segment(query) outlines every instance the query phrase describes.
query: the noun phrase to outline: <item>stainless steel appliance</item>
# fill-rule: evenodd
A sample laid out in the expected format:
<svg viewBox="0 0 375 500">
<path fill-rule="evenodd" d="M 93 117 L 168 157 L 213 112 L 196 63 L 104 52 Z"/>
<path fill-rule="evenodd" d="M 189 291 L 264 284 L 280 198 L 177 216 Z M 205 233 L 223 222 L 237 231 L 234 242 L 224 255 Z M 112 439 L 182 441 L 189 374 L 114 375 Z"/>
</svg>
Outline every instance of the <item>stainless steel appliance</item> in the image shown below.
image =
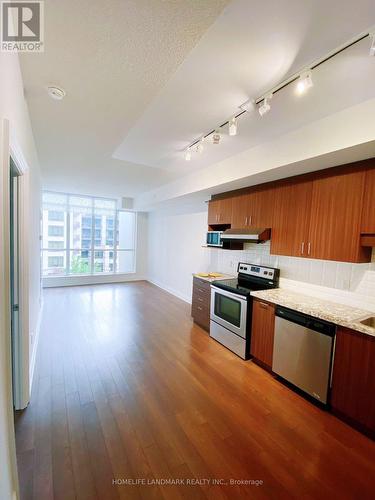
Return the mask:
<svg viewBox="0 0 375 500">
<path fill-rule="evenodd" d="M 224 231 L 221 236 L 222 241 L 237 241 L 245 242 L 247 241 L 255 243 L 261 243 L 265 241 L 270 240 L 271 236 L 271 228 L 262 228 L 248 227 L 250 228 L 241 229 L 231 228 Z"/>
<path fill-rule="evenodd" d="M 238 263 L 238 279 L 214 281 L 211 287 L 210 336 L 244 359 L 248 359 L 250 354 L 251 323 L 252 303 L 251 291 L 268 289 L 278 287 L 279 271 L 280 270 L 268 267 L 243 263 Z"/>
<path fill-rule="evenodd" d="M 325 321 L 308 316 L 299 312 L 280 307 L 276 307 L 274 346 L 272 370 L 283 378 L 322 403 L 327 404 L 331 370 L 333 343 L 336 329 L 334 325 Z"/>
<path fill-rule="evenodd" d="M 221 239 L 222 231 L 208 231 L 206 237 L 206 242 L 207 246 L 218 247 L 223 247 L 223 243 Z"/>
</svg>

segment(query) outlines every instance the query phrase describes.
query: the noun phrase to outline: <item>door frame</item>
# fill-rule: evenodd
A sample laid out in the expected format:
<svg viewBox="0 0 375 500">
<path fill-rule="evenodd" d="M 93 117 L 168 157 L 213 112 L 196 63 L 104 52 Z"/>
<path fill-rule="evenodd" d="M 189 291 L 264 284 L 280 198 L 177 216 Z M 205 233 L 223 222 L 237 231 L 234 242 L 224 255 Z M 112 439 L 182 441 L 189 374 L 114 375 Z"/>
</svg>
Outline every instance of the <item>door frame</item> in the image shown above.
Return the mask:
<svg viewBox="0 0 375 500">
<path fill-rule="evenodd" d="M 15 368 L 18 372 L 19 385 L 14 388 L 14 398 L 13 402 L 15 410 L 24 409 L 28 405 L 30 397 L 30 349 L 29 326 L 29 260 L 28 227 L 29 185 L 29 170 L 23 154 L 7 119 L 3 119 L 3 155 L 2 160 L 4 184 L 4 204 L 3 209 L 4 219 L 4 238 L 3 247 L 7 249 L 5 255 L 7 262 L 5 277 L 5 285 L 8 289 L 5 302 L 9 309 L 6 319 L 7 327 L 6 331 L 10 332 L 10 275 L 9 271 L 10 259 L 9 251 L 10 239 L 9 227 L 10 213 L 10 195 L 9 191 L 10 159 L 11 158 L 17 170 L 18 175 L 18 252 L 19 258 L 18 262 L 19 270 L 19 327 L 15 344 L 18 349 L 15 357 L 20 361 Z"/>
</svg>

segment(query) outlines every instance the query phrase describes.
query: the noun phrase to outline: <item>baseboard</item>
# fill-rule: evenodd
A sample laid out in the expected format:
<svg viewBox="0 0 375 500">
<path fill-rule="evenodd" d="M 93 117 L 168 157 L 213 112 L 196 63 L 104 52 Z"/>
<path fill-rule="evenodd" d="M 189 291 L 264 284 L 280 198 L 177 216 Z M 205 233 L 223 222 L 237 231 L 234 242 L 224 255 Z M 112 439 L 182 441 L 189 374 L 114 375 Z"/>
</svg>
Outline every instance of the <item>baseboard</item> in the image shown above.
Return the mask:
<svg viewBox="0 0 375 500">
<path fill-rule="evenodd" d="M 191 304 L 192 300 L 191 297 L 189 297 L 166 285 L 158 281 L 153 280 L 149 278 L 148 277 L 147 281 L 154 285 L 184 301 L 190 304 Z"/>
<path fill-rule="evenodd" d="M 106 284 L 137 281 L 142 281 L 146 279 L 143 276 L 135 273 L 130 274 L 106 274 L 100 275 L 78 276 L 47 277 L 43 278 L 43 288 L 51 288 L 69 286 L 96 285 L 94 284 Z"/>
<path fill-rule="evenodd" d="M 29 386 L 30 393 L 31 395 L 33 381 L 34 377 L 34 373 L 36 361 L 37 352 L 39 340 L 41 325 L 43 311 L 44 303 L 43 299 L 42 298 L 41 305 L 39 311 L 38 319 L 35 333 L 33 349 L 31 356 L 30 365 Z"/>
</svg>

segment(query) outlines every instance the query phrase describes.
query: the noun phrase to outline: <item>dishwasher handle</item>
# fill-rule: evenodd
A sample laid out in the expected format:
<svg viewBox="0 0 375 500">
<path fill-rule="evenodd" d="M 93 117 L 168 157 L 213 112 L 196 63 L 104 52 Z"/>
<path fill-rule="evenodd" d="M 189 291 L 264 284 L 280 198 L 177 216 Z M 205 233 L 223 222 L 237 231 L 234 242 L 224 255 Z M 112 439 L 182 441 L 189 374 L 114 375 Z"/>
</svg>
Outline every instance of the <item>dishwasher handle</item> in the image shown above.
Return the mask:
<svg viewBox="0 0 375 500">
<path fill-rule="evenodd" d="M 276 316 L 309 329 L 334 338 L 336 331 L 336 326 L 330 322 L 313 317 L 297 311 L 277 306 L 275 312 Z"/>
</svg>

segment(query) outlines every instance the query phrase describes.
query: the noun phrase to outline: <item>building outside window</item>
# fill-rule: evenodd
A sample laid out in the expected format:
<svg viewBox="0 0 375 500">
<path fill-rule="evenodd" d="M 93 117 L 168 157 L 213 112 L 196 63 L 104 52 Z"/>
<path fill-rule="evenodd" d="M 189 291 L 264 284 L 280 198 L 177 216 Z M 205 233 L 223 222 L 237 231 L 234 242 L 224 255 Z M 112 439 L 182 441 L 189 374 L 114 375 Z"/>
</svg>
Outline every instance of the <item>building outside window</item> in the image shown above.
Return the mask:
<svg viewBox="0 0 375 500">
<path fill-rule="evenodd" d="M 45 191 L 43 195 L 43 235 L 42 254 L 43 276 L 57 276 L 111 273 L 135 273 L 136 213 L 128 211 L 118 210 L 116 200 L 49 192 Z"/>
</svg>

